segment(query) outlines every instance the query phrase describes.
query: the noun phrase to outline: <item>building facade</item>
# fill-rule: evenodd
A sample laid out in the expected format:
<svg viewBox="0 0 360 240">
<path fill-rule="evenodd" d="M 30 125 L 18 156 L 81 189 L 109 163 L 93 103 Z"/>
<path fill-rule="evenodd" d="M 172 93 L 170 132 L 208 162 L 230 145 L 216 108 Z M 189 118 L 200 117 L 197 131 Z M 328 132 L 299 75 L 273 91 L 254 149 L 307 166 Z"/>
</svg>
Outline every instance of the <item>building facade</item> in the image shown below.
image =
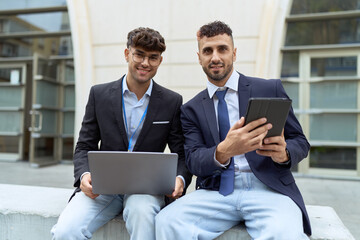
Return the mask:
<svg viewBox="0 0 360 240">
<path fill-rule="evenodd" d="M 28 160 L 34 166 L 42 166 L 56 163 L 63 159 L 72 159 L 74 136 L 75 99 L 75 79 L 70 25 L 66 1 L 62 0 L 46 1 L 39 0 L 31 1 L 24 0 L 16 1 L 2 1 L 0 3 L 0 159 L 6 161 Z"/>
<path fill-rule="evenodd" d="M 71 159 L 71 153 L 79 131 L 90 87 L 95 84 L 116 80 L 128 71 L 124 56 L 127 33 L 136 27 L 144 26 L 156 29 L 166 38 L 167 50 L 163 53 L 164 59 L 154 80 L 161 84 L 182 94 L 185 102 L 206 86 L 206 78 L 198 62 L 196 32 L 201 25 L 216 20 L 224 21 L 232 28 L 237 55 L 236 69 L 246 75 L 267 78 L 281 78 L 289 95 L 293 100 L 293 107 L 312 146 L 309 157 L 295 170 L 307 174 L 325 174 L 356 177 L 360 175 L 359 96 L 359 31 L 358 22 L 360 17 L 358 0 L 268 0 L 178 1 L 156 0 L 151 1 L 109 0 L 102 1 L 90 0 L 47 1 L 39 0 L 17 0 L 13 7 L 6 1 L 0 0 L 0 51 L 1 55 L 0 76 L 4 74 L 4 81 L 0 83 L 0 120 L 0 158 L 18 160 L 27 159 L 36 166 Z M 57 19 L 58 27 L 51 27 L 46 24 Z M 49 20 L 37 21 L 50 14 Z"/>
</svg>

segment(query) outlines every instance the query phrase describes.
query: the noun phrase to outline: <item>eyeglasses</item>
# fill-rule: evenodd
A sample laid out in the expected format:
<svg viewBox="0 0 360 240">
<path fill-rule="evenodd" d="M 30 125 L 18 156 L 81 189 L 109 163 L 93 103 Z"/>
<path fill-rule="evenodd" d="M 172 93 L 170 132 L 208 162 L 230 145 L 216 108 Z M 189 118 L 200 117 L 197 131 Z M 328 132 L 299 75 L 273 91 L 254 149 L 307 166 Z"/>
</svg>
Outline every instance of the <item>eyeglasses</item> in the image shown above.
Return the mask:
<svg viewBox="0 0 360 240">
<path fill-rule="evenodd" d="M 161 62 L 161 56 L 159 55 L 153 54 L 155 55 L 146 56 L 146 55 L 135 51 L 133 52 L 129 49 L 132 55 L 132 58 L 134 62 L 139 63 L 143 63 L 145 60 L 145 58 L 148 58 L 148 62 L 150 66 L 155 67 L 159 66 Z"/>
</svg>

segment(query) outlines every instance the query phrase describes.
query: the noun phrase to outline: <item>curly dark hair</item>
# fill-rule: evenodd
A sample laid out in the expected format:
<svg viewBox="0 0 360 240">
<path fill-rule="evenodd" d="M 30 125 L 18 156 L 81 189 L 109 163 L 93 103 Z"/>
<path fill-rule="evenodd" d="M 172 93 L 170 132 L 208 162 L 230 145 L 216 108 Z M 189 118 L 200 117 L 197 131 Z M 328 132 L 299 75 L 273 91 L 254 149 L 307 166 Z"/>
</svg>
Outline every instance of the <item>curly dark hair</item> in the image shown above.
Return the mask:
<svg viewBox="0 0 360 240">
<path fill-rule="evenodd" d="M 149 28 L 139 27 L 129 32 L 127 38 L 127 48 L 132 47 L 139 47 L 145 49 L 143 50 L 152 51 L 160 51 L 161 53 L 165 51 L 166 47 L 164 38 L 163 38 L 159 32 L 153 29 Z"/>
<path fill-rule="evenodd" d="M 226 24 L 220 21 L 216 21 L 212 22 L 202 26 L 198 31 L 197 34 L 197 39 L 199 40 L 205 36 L 206 37 L 212 37 L 223 34 L 226 34 L 232 38 L 230 39 L 233 39 L 232 35 L 232 31 L 230 27 Z"/>
</svg>

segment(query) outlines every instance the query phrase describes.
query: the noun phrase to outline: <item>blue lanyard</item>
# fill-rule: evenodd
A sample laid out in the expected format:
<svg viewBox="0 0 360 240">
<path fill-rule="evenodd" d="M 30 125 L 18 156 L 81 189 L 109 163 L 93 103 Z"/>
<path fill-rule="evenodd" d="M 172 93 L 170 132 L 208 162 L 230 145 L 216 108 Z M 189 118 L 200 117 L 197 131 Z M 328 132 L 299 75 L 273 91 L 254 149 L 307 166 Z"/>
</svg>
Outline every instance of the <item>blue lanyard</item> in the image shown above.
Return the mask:
<svg viewBox="0 0 360 240">
<path fill-rule="evenodd" d="M 140 126 L 144 119 L 146 115 L 148 108 L 148 106 L 147 106 L 143 114 L 137 127 L 131 136 L 129 140 L 128 149 L 128 151 L 132 151 L 131 146 L 133 138 L 136 132 Z M 128 132 L 128 128 L 126 115 L 124 99 L 123 92 L 122 94 L 122 101 L 123 111 L 125 122 L 126 132 Z"/>
</svg>

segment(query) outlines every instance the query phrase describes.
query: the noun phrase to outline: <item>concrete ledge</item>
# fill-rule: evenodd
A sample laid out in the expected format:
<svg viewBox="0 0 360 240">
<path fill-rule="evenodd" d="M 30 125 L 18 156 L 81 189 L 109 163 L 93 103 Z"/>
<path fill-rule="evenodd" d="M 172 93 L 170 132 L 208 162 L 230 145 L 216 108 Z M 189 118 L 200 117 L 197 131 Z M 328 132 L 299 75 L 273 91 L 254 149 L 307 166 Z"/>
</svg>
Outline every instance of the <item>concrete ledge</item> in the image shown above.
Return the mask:
<svg viewBox="0 0 360 240">
<path fill-rule="evenodd" d="M 47 240 L 51 238 L 50 229 L 56 222 L 59 215 L 66 205 L 69 198 L 73 191 L 72 189 L 53 188 L 0 184 L 0 240 L 21 240 L 26 239 Z M 307 206 L 313 231 L 312 240 L 355 240 L 354 238 L 331 207 L 321 206 Z M 121 217 L 114 219 L 96 232 L 93 237 L 94 240 L 117 239 L 128 240 L 129 236 L 125 228 L 125 224 Z M 230 229 L 216 239 L 220 240 L 251 239 L 246 230 L 243 223 Z"/>
</svg>

